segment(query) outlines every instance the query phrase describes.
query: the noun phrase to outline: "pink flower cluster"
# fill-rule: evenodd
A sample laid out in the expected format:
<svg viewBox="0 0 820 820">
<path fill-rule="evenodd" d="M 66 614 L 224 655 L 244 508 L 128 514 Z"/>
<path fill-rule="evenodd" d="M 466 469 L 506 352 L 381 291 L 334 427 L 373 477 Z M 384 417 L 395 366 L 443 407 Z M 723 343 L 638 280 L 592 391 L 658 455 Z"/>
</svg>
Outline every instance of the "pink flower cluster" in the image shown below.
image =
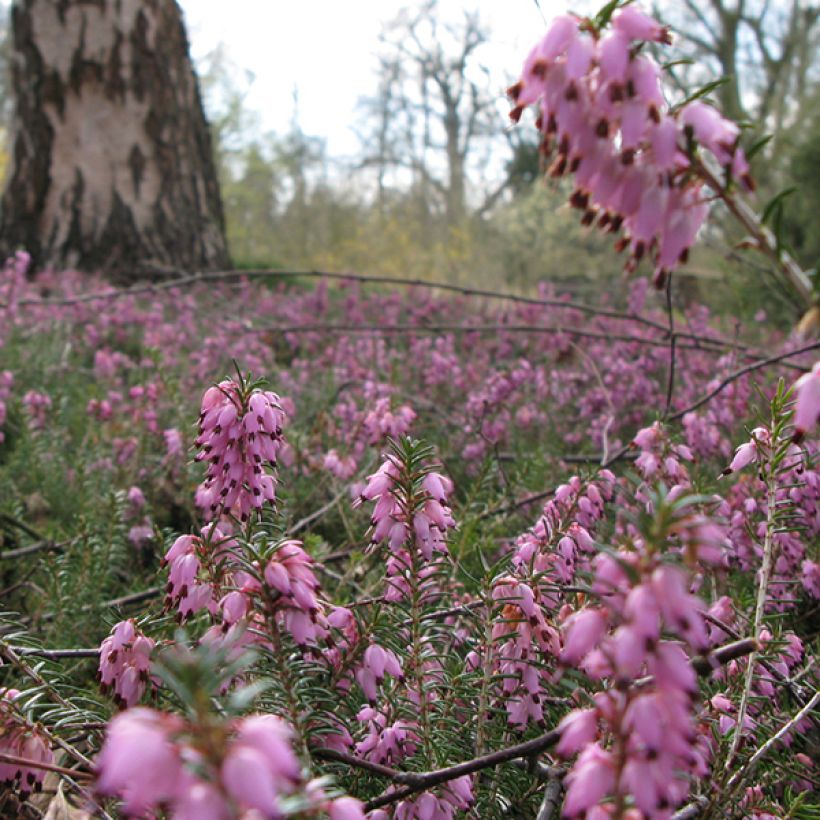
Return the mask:
<svg viewBox="0 0 820 820">
<path fill-rule="evenodd" d="M 166 587 L 165 609 L 176 607 L 181 621 L 200 611 L 207 608 L 211 613 L 216 613 L 222 592 L 224 564 L 233 552 L 238 549 L 237 541 L 210 522 L 201 530 L 201 536 L 185 535 L 177 538 L 162 560 L 162 566 L 169 566 L 169 575 Z"/>
<path fill-rule="evenodd" d="M 689 473 L 682 461 L 693 461 L 693 454 L 687 445 L 675 444 L 670 441 L 668 434 L 661 422 L 656 422 L 649 427 L 639 430 L 631 444 L 640 451 L 635 463 L 636 467 L 649 486 L 655 486 L 661 481 L 671 492 L 675 487 L 681 489 L 689 486 Z"/>
<path fill-rule="evenodd" d="M 18 300 L 24 297 L 28 289 L 27 274 L 31 259 L 30 255 L 25 251 L 16 251 L 13 257 L 6 258 L 3 268 L 0 272 L 0 332 L 0 347 L 5 343 L 5 333 L 12 329 L 19 313 Z"/>
<path fill-rule="evenodd" d="M 610 32 L 598 32 L 590 21 L 566 15 L 555 18 L 543 39 L 529 52 L 520 81 L 507 91 L 515 104 L 510 116 L 517 122 L 525 108 L 536 103 L 540 109 L 537 124 L 543 135 L 542 149 L 547 156 L 558 150 L 549 172 L 554 176 L 574 173 L 576 186 L 570 203 L 584 211 L 583 224 L 596 223 L 608 232 L 624 231 L 618 247 L 631 249 L 627 267 L 632 270 L 645 255 L 651 256 L 655 265 L 654 280 L 659 287 L 667 274 L 684 261 L 708 212 L 707 198 L 687 151 L 692 139 L 711 153 L 736 178 L 751 186 L 746 159 L 738 146 L 739 128 L 705 103 L 696 100 L 675 111 L 667 108 L 661 88 L 661 67 L 640 47 L 646 43 L 671 43 L 668 30 L 633 4 L 614 13 Z"/>
<path fill-rule="evenodd" d="M 615 477 L 609 470 L 601 470 L 596 480 L 584 484 L 577 475 L 557 488 L 552 499 L 545 503 L 542 513 L 535 526 L 516 540 L 512 557 L 513 574 L 501 576 L 494 581 L 492 596 L 499 609 L 492 630 L 492 665 L 501 677 L 498 694 L 507 712 L 510 723 L 524 728 L 530 721 L 544 724 L 543 703 L 552 682 L 555 662 L 562 648 L 554 617 L 560 606 L 563 585 L 571 584 L 578 569 L 587 569 L 595 550 L 592 532 L 603 517 L 606 503 L 613 498 Z M 467 658 L 468 667 L 477 667 L 481 660 L 472 651 Z"/>
<path fill-rule="evenodd" d="M 52 400 L 47 394 L 34 390 L 30 390 L 25 393 L 22 402 L 29 416 L 29 428 L 33 431 L 39 431 L 45 428 L 49 411 L 52 405 Z"/>
<path fill-rule="evenodd" d="M 150 680 L 151 653 L 155 645 L 154 641 L 139 631 L 132 618 L 118 623 L 112 630 L 110 635 L 103 640 L 100 647 L 98 677 L 103 693 L 111 690 L 114 701 L 123 708 L 132 706 L 140 700 Z"/>
<path fill-rule="evenodd" d="M 354 503 L 355 507 L 365 501 L 374 501 L 375 505 L 371 520 L 371 547 L 385 541 L 390 552 L 386 564 L 388 589 L 385 595 L 387 600 L 396 601 L 405 598 L 410 592 L 410 576 L 415 572 L 421 588 L 429 595 L 434 593 L 434 579 L 440 559 L 434 556 L 447 556 L 446 531 L 456 526 L 446 499 L 453 489 L 452 480 L 432 470 L 425 473 L 418 488 L 410 488 L 398 455 L 388 454 L 377 472 L 370 476 L 359 498 Z M 420 560 L 422 565 L 413 570 L 415 560 Z"/>
<path fill-rule="evenodd" d="M 226 380 L 204 392 L 202 401 L 197 445 L 200 449 L 195 460 L 208 462 L 207 474 L 196 495 L 197 504 L 210 519 L 230 513 L 243 521 L 247 520 L 252 510 L 260 510 L 265 503 L 275 501 L 276 475 L 266 470 L 266 465 L 275 470 L 278 455 L 283 443 L 282 430 L 286 418 L 278 395 L 272 392 L 255 389 L 246 394 L 237 382 Z"/>
<path fill-rule="evenodd" d="M 556 751 L 566 757 L 581 751 L 567 778 L 567 790 L 564 811 L 570 818 L 590 811 L 609 797 L 619 800 L 630 795 L 646 817 L 668 817 L 689 792 L 689 777 L 704 777 L 708 772 L 709 746 L 696 725 L 692 704 L 699 691 L 695 673 L 681 644 L 662 636 L 678 636 L 695 652 L 707 652 L 711 642 L 702 613 L 705 605 L 689 591 L 689 581 L 683 569 L 661 562 L 655 549 L 635 538 L 636 551 L 621 550 L 616 558 L 604 552 L 596 558 L 593 588 L 602 603 L 579 610 L 565 621 L 561 662 L 581 668 L 592 680 L 612 681 L 612 685 L 594 696 L 594 707 L 572 711 L 559 725 L 562 735 Z M 676 511 L 678 522 L 669 529 L 688 533 L 697 558 L 711 558 L 715 533 L 699 516 L 684 508 Z M 700 557 L 696 533 L 707 528 L 708 540 Z M 610 748 L 601 739 L 608 735 L 614 739 Z"/>
<path fill-rule="evenodd" d="M 465 775 L 450 781 L 435 791 L 428 791 L 413 800 L 404 800 L 397 803 L 393 815 L 394 820 L 451 820 L 469 809 L 473 803 L 472 780 L 471 775 Z M 389 816 L 386 811 L 377 811 L 368 815 L 369 820 L 388 820 Z"/>
<path fill-rule="evenodd" d="M 434 552 L 447 553 L 445 537 L 447 530 L 455 526 L 451 511 L 446 503 L 447 497 L 452 491 L 453 485 L 449 478 L 435 472 L 427 472 L 421 483 L 421 492 L 418 497 L 407 498 L 407 493 L 401 491 L 402 469 L 399 459 L 395 455 L 388 454 L 378 471 L 370 476 L 361 494 L 361 501 L 376 501 L 371 520 L 372 528 L 371 541 L 373 545 L 386 541 L 391 552 L 399 553 L 413 534 L 413 545 L 421 554 L 426 561 L 432 560 Z"/>
<path fill-rule="evenodd" d="M 15 701 L 20 693 L 14 689 L 0 689 L 0 753 L 33 762 L 51 764 L 55 761 L 46 737 L 20 715 L 15 707 Z M 33 791 L 41 788 L 46 773 L 44 769 L 19 763 L 5 762 L 0 759 L 0 783 L 10 785 L 18 790 L 23 800 Z"/>
<path fill-rule="evenodd" d="M 394 765 L 415 754 L 421 742 L 418 732 L 419 728 L 417 724 L 402 720 L 390 721 L 385 713 L 371 706 L 365 706 L 355 717 L 367 727 L 368 733 L 355 747 L 356 754 L 368 760 L 385 765 Z"/>
<path fill-rule="evenodd" d="M 225 820 L 258 814 L 265 817 L 283 817 L 283 802 L 293 795 L 302 794 L 311 813 L 327 812 L 333 820 L 359 820 L 365 817 L 360 804 L 351 798 L 329 799 L 318 783 L 303 783 L 300 765 L 291 745 L 292 731 L 285 722 L 272 715 L 254 715 L 237 720 L 220 732 L 188 724 L 179 716 L 140 707 L 116 715 L 110 723 L 98 761 L 97 790 L 102 794 L 120 797 L 124 811 L 131 815 L 141 815 L 167 806 L 175 820 Z"/>
<path fill-rule="evenodd" d="M 299 646 L 315 646 L 330 633 L 323 603 L 318 598 L 321 586 L 313 571 L 314 559 L 304 550 L 301 541 L 287 540 L 280 544 L 264 568 L 264 579 L 276 596 L 272 604 L 277 619 L 290 634 Z"/>
</svg>

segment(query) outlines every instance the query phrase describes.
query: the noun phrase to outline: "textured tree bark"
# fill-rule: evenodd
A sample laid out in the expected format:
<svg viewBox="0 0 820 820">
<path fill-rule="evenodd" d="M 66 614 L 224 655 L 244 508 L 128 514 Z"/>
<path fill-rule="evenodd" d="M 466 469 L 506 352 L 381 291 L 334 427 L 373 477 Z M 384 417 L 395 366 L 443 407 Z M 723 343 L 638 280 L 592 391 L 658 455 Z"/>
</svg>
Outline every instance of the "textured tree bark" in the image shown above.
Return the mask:
<svg viewBox="0 0 820 820">
<path fill-rule="evenodd" d="M 101 271 L 121 279 L 172 272 L 222 268 L 229 266 L 222 209 L 210 139 L 180 11 L 175 0 L 16 0 L 12 10 L 12 84 L 16 102 L 11 175 L 0 206 L 0 253 L 26 248 L 37 267 Z"/>
</svg>

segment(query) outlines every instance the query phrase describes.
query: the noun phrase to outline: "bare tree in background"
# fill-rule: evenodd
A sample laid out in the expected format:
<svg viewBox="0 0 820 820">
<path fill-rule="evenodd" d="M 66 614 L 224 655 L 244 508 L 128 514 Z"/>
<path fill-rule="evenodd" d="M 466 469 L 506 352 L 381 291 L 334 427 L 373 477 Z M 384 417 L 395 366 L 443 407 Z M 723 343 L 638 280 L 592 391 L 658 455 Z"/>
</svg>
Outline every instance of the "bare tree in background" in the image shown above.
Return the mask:
<svg viewBox="0 0 820 820">
<path fill-rule="evenodd" d="M 181 269 L 193 270 L 224 267 L 228 264 L 222 210 L 209 136 L 180 9 L 175 0 L 17 0 L 12 7 L 12 88 L 14 99 L 12 167 L 0 214 L 0 247 L 6 253 L 20 246 L 30 251 L 37 265 L 105 271 L 122 277 Z"/>
<path fill-rule="evenodd" d="M 728 81 L 715 91 L 723 112 L 733 120 L 750 122 L 756 129 L 773 133 L 775 146 L 791 121 L 807 102 L 818 79 L 818 45 L 820 41 L 820 4 L 791 0 L 677 0 L 660 6 L 664 16 L 673 23 L 680 38 L 679 44 L 693 55 L 702 66 L 705 61 L 712 76 L 716 73 L 727 77 Z"/>
<path fill-rule="evenodd" d="M 483 140 L 501 129 L 494 96 L 489 92 L 487 72 L 480 64 L 478 53 L 489 37 L 476 12 L 466 12 L 458 25 L 440 21 L 437 2 L 425 2 L 413 12 L 402 12 L 383 32 L 378 94 L 362 102 L 369 116 L 370 127 L 365 139 L 365 164 L 377 169 L 380 197 L 384 197 L 387 171 L 398 168 L 410 170 L 417 189 L 440 203 L 448 224 L 461 224 L 467 212 L 469 166 Z"/>
</svg>

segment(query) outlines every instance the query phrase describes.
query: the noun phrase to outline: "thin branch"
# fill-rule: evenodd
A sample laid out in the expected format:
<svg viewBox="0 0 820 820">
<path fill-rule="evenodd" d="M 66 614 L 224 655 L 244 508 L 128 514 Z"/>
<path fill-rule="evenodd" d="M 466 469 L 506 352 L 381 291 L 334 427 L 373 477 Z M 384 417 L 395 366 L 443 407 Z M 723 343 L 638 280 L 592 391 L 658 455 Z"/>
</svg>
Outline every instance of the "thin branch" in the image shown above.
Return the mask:
<svg viewBox="0 0 820 820">
<path fill-rule="evenodd" d="M 113 608 L 122 607 L 146 601 L 161 596 L 165 590 L 162 586 L 156 586 L 142 591 L 106 601 L 92 608 Z"/>
<path fill-rule="evenodd" d="M 697 656 L 691 659 L 691 665 L 700 676 L 705 676 L 710 674 L 717 668 L 739 658 L 749 655 L 757 650 L 759 645 L 755 638 L 744 638 L 729 644 L 726 644 L 702 656 Z"/>
<path fill-rule="evenodd" d="M 287 536 L 292 536 L 323 516 L 337 505 L 341 499 L 345 496 L 348 491 L 347 486 L 340 491 L 328 502 L 317 510 L 301 519 L 289 527 L 286 531 Z"/>
<path fill-rule="evenodd" d="M 773 562 L 774 537 L 777 520 L 776 498 L 778 489 L 776 470 L 774 462 L 775 455 L 770 445 L 768 449 L 767 502 L 766 527 L 764 537 L 762 565 L 760 571 L 753 625 L 753 636 L 758 639 L 762 629 L 764 611 L 768 596 L 769 583 Z M 747 711 L 755 676 L 755 663 L 757 650 L 749 656 L 737 717 L 736 727 L 726 759 L 726 768 L 730 769 L 737 754 L 744 731 Z"/>
<path fill-rule="evenodd" d="M 311 756 L 320 760 L 344 763 L 355 768 L 358 768 L 388 778 L 392 780 L 396 780 L 402 777 L 402 773 L 395 769 L 376 763 L 342 752 L 333 749 L 325 748 L 320 748 L 311 751 Z"/>
<path fill-rule="evenodd" d="M 5 551 L 0 553 L 0 560 L 10 560 L 22 558 L 32 555 L 45 550 L 50 551 L 58 551 L 64 548 L 70 541 L 59 542 L 59 543 L 49 540 L 44 540 L 27 546 Z"/>
<path fill-rule="evenodd" d="M 393 781 L 402 784 L 408 784 L 403 788 L 388 792 L 368 802 L 365 808 L 368 812 L 398 801 L 441 784 L 515 759 L 534 756 L 554 745 L 560 738 L 561 734 L 558 730 L 553 729 L 531 740 L 452 766 L 425 773 L 402 773 L 401 778 Z"/>
<path fill-rule="evenodd" d="M 668 421 L 674 421 L 699 408 L 708 402 L 732 383 L 746 374 L 779 362 L 811 351 L 820 348 L 820 342 L 816 341 L 794 350 L 755 362 L 737 370 L 727 376 L 712 390 L 687 407 L 669 416 Z"/>
<path fill-rule="evenodd" d="M 395 774 L 386 774 L 393 782 L 405 787 L 388 791 L 366 804 L 366 811 L 372 811 L 454 779 L 521 758 L 532 758 L 557 743 L 562 734 L 556 729 L 552 729 L 536 738 L 498 751 L 476 757 L 468 761 L 444 768 L 424 773 L 410 772 L 399 772 Z M 754 651 L 757 644 L 754 639 L 748 638 L 718 648 L 705 657 L 693 658 L 691 662 L 694 669 L 701 675 L 709 674 L 718 666 Z M 371 762 L 350 756 L 345 762 L 355 767 L 372 769 Z"/>
<path fill-rule="evenodd" d="M 16 654 L 20 657 L 34 657 L 52 660 L 82 658 L 95 658 L 99 656 L 99 648 L 52 649 L 47 649 L 20 647 L 11 647 Z"/>
<path fill-rule="evenodd" d="M 27 768 L 38 769 L 65 775 L 74 778 L 90 778 L 94 775 L 88 772 L 83 772 L 42 761 L 33 760 L 2 752 L 0 752 L 0 762 Z"/>
<path fill-rule="evenodd" d="M 751 773 L 763 757 L 769 753 L 777 742 L 787 734 L 816 708 L 820 702 L 820 690 L 817 690 L 809 702 L 789 720 L 770 738 L 758 748 L 752 756 L 729 780 L 726 787 L 727 791 L 731 790 Z"/>
<path fill-rule="evenodd" d="M 558 778 L 553 778 L 548 781 L 545 791 L 543 799 L 538 811 L 536 820 L 551 820 L 560 811 L 562 799 L 563 789 L 562 780 Z"/>
<path fill-rule="evenodd" d="M 701 397 L 693 403 L 669 416 L 665 421 L 675 421 L 706 404 L 732 383 L 746 374 L 795 356 L 820 348 L 820 342 L 814 342 L 800 348 L 755 362 L 731 373 L 722 380 L 713 390 Z M 626 444 L 614 453 L 610 459 L 601 466 L 608 467 L 626 456 L 631 448 L 631 444 Z"/>
<path fill-rule="evenodd" d="M 769 661 L 765 657 L 761 657 L 756 661 L 767 670 L 778 682 L 783 684 L 787 689 L 792 697 L 801 705 L 805 704 L 807 696 L 804 690 L 796 681 L 791 679 L 777 668 Z M 742 639 L 742 635 L 729 625 L 707 612 L 702 612 L 702 617 L 709 622 L 716 626 L 730 637 L 736 640 Z"/>
<path fill-rule="evenodd" d="M 60 297 L 37 299 L 21 299 L 14 304 L 18 307 L 45 305 L 68 305 L 108 299 L 117 299 L 147 293 L 154 293 L 195 284 L 245 278 L 277 278 L 286 279 L 294 277 L 316 278 L 377 284 L 400 285 L 446 291 L 463 295 L 526 304 L 578 310 L 588 314 L 629 321 L 634 321 L 665 332 L 665 327 L 660 323 L 638 315 L 605 308 L 597 308 L 578 302 L 559 299 L 546 299 L 484 289 L 467 287 L 444 282 L 416 278 L 375 276 L 362 274 L 311 270 L 291 270 L 255 269 L 189 273 L 180 272 L 178 277 L 164 281 L 148 283 L 121 289 L 110 289 L 69 297 Z M 722 340 L 714 339 L 719 344 Z M 0 303 L 0 307 L 8 306 Z"/>
</svg>

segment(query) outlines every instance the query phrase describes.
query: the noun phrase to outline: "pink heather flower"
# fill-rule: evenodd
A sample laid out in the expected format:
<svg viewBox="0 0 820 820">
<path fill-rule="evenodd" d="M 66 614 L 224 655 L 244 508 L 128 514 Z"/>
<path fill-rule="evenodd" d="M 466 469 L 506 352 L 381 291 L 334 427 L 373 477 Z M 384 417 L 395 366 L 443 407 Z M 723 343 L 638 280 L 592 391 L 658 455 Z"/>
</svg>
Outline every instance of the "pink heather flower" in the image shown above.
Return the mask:
<svg viewBox="0 0 820 820">
<path fill-rule="evenodd" d="M 351 456 L 341 457 L 335 449 L 331 449 L 325 456 L 323 462 L 323 467 L 337 478 L 344 480 L 348 480 L 356 473 L 357 467 L 357 463 L 355 458 Z"/>
<path fill-rule="evenodd" d="M 119 623 L 112 629 L 110 636 L 104 639 L 100 647 L 98 675 L 103 693 L 112 688 L 114 702 L 123 707 L 132 706 L 140 700 L 150 679 L 150 658 L 155 642 L 137 630 L 134 620 L 130 619 Z"/>
<path fill-rule="evenodd" d="M 29 428 L 34 431 L 39 431 L 44 429 L 46 425 L 48 413 L 52 405 L 52 400 L 47 394 L 32 390 L 28 390 L 23 398 L 23 404 L 29 416 Z"/>
<path fill-rule="evenodd" d="M 738 127 L 701 102 L 694 101 L 676 113 L 667 107 L 661 88 L 661 67 L 639 47 L 645 42 L 670 43 L 668 29 L 631 3 L 614 14 L 611 29 L 602 36 L 592 33 L 583 20 L 567 15 L 556 18 L 526 59 L 520 80 L 508 90 L 514 106 L 509 116 L 517 123 L 527 105 L 539 106 L 537 124 L 542 134 L 542 152 L 555 157 L 547 173 L 554 177 L 574 174 L 576 184 L 569 203 L 583 212 L 582 223 L 614 233 L 624 231 L 615 247 L 631 251 L 625 268 L 631 272 L 646 255 L 654 262 L 653 282 L 660 288 L 668 272 L 684 262 L 708 211 L 707 199 L 697 175 L 686 173 L 690 161 L 684 150 L 690 134 L 749 188 L 748 163 L 737 145 Z"/>
<path fill-rule="evenodd" d="M 378 687 L 382 685 L 386 673 L 399 680 L 404 680 L 401 663 L 396 655 L 390 650 L 382 647 L 372 642 L 364 652 L 362 664 L 354 675 L 371 705 L 375 705 L 378 694 Z"/>
<path fill-rule="evenodd" d="M 357 719 L 366 724 L 369 733 L 355 747 L 356 754 L 374 762 L 389 765 L 393 765 L 416 753 L 420 741 L 415 724 L 400 720 L 388 725 L 388 721 L 386 715 L 371 706 L 362 708 L 357 715 Z"/>
<path fill-rule="evenodd" d="M 166 610 L 176 606 L 181 619 L 185 619 L 206 607 L 212 614 L 217 611 L 220 592 L 215 576 L 216 568 L 236 547 L 236 542 L 211 523 L 201 529 L 201 536 L 185 535 L 177 538 L 162 560 L 162 566 L 169 566 L 165 604 Z"/>
<path fill-rule="evenodd" d="M 614 28 L 632 40 L 653 41 L 668 44 L 672 43 L 668 26 L 663 26 L 656 20 L 642 11 L 635 5 L 628 5 L 613 16 L 612 23 Z"/>
<path fill-rule="evenodd" d="M 40 763 L 52 764 L 54 760 L 48 741 L 32 726 L 28 724 L 16 710 L 14 702 L 20 693 L 14 689 L 0 689 L 0 753 Z M 35 789 L 41 788 L 46 773 L 44 769 L 0 761 L 0 782 L 11 786 L 19 790 L 20 796 L 24 799 Z"/>
<path fill-rule="evenodd" d="M 147 517 L 141 524 L 135 525 L 130 528 L 128 534 L 128 539 L 135 547 L 140 548 L 152 540 L 154 533 L 154 529 Z"/>
<path fill-rule="evenodd" d="M 582 813 L 596 804 L 613 789 L 615 778 L 615 762 L 611 754 L 603 749 L 596 743 L 586 747 L 565 779 L 567 789 L 563 811 L 566 816 L 573 817 Z"/>
<path fill-rule="evenodd" d="M 292 730 L 284 721 L 272 715 L 259 715 L 245 718 L 241 721 L 235 738 L 229 745 L 221 767 L 221 779 L 228 794 L 241 805 L 261 812 L 267 816 L 277 816 L 279 812 L 279 794 L 291 792 L 300 779 L 300 765 L 291 745 Z"/>
<path fill-rule="evenodd" d="M 168 428 L 163 431 L 163 436 L 166 447 L 166 457 L 169 459 L 175 459 L 184 456 L 184 446 L 182 436 L 179 430 L 175 428 Z"/>
<path fill-rule="evenodd" d="M 820 598 L 820 563 L 807 559 L 802 562 L 801 568 L 802 572 L 801 577 L 802 583 L 807 592 L 815 599 Z"/>
<path fill-rule="evenodd" d="M 795 442 L 800 442 L 806 434 L 810 431 L 820 418 L 820 360 L 814 364 L 811 371 L 802 375 L 793 386 L 796 395 L 793 421 L 795 427 L 794 438 Z"/>
<path fill-rule="evenodd" d="M 565 625 L 566 632 L 560 657 L 561 662 L 570 665 L 575 665 L 589 652 L 596 647 L 606 633 L 607 625 L 607 618 L 602 610 L 589 607 L 581 610 L 569 618 Z"/>
<path fill-rule="evenodd" d="M 183 778 L 183 766 L 179 748 L 174 744 L 173 737 L 184 725 L 178 717 L 142 707 L 136 707 L 123 712 L 113 718 L 108 726 L 104 743 L 97 761 L 97 790 L 104 795 L 118 796 L 123 802 L 123 810 L 130 814 L 139 815 L 157 808 L 159 804 L 175 799 Z"/>
<path fill-rule="evenodd" d="M 270 391 L 253 390 L 245 405 L 238 385 L 230 379 L 206 390 L 203 397 L 196 445 L 201 448 L 195 459 L 208 462 L 206 478 L 197 490 L 197 503 L 211 519 L 223 513 L 231 513 L 243 521 L 247 520 L 252 510 L 259 510 L 265 502 L 273 503 L 275 499 L 276 475 L 265 468 L 276 469 L 278 453 L 283 445 L 282 432 L 285 416 L 279 397 Z"/>
<path fill-rule="evenodd" d="M 686 589 L 686 577 L 681 569 L 671 566 L 664 566 L 656 569 L 652 576 L 652 587 L 664 621 L 669 629 L 685 637 L 696 650 L 702 651 L 709 648 L 709 640 L 702 615 L 703 603 Z"/>
<path fill-rule="evenodd" d="M 718 159 L 722 163 L 730 162 L 732 153 L 740 133 L 739 127 L 734 123 L 726 119 L 712 106 L 699 100 L 695 100 L 684 107 L 681 113 L 681 123 L 686 127 L 691 128 L 697 141 L 708 148 Z"/>
<path fill-rule="evenodd" d="M 758 427 L 753 430 L 751 439 L 737 448 L 734 456 L 728 467 L 721 473 L 721 477 L 740 470 L 752 463 L 757 462 L 759 455 L 759 444 L 769 444 L 770 438 L 769 431 L 762 427 Z"/>
<path fill-rule="evenodd" d="M 320 585 L 313 571 L 314 560 L 305 551 L 298 540 L 283 541 L 265 567 L 264 578 L 269 587 L 278 594 L 274 604 L 282 624 L 299 646 L 313 645 L 328 635 L 329 631 L 323 605 L 319 600 Z"/>
<path fill-rule="evenodd" d="M 593 709 L 573 710 L 561 720 L 557 727 L 561 733 L 561 738 L 556 747 L 556 753 L 563 757 L 569 757 L 588 745 L 597 737 L 598 710 Z"/>
<path fill-rule="evenodd" d="M 141 509 L 145 504 L 145 497 L 141 489 L 137 486 L 131 486 L 127 493 L 127 500 L 130 506 L 135 510 Z"/>
<path fill-rule="evenodd" d="M 335 799 L 328 804 L 327 809 L 329 820 L 365 820 L 365 816 L 363 804 L 358 800 L 348 796 Z"/>
<path fill-rule="evenodd" d="M 447 530 L 456 525 L 446 499 L 453 487 L 449 478 L 435 472 L 429 472 L 422 481 L 422 496 L 415 499 L 415 513 L 412 521 L 407 520 L 410 499 L 400 498 L 395 490 L 400 486 L 401 468 L 396 456 L 389 453 L 376 473 L 369 476 L 360 501 L 376 501 L 371 520 L 371 545 L 386 541 L 390 551 L 397 555 L 404 549 L 412 532 L 414 536 L 415 546 L 426 561 L 432 560 L 434 552 L 447 553 L 445 536 Z"/>
<path fill-rule="evenodd" d="M 180 785 L 179 794 L 173 806 L 173 820 L 232 820 L 233 814 L 224 795 L 216 785 L 198 780 L 188 775 Z"/>
<path fill-rule="evenodd" d="M 426 792 L 414 799 L 399 802 L 394 812 L 394 820 L 451 820 L 471 807 L 473 800 L 471 775 L 466 775 L 450 781 L 437 789 L 436 792 Z"/>
</svg>

